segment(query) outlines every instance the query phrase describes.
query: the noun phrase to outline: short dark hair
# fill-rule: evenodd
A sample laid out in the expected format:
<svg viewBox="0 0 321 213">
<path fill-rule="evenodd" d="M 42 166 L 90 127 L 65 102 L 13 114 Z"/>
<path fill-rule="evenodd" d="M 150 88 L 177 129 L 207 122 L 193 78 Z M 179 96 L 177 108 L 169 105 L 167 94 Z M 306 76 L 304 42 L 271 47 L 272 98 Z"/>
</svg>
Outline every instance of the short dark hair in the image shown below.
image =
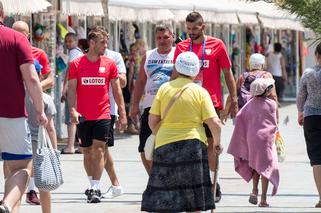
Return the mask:
<svg viewBox="0 0 321 213">
<path fill-rule="evenodd" d="M 167 29 L 172 35 L 173 33 L 173 28 L 171 24 L 167 23 L 163 23 L 161 24 L 157 24 L 155 28 L 155 33 L 162 31 L 166 31 Z"/>
<path fill-rule="evenodd" d="M 70 32 L 68 32 L 65 36 L 65 38 L 70 37 L 71 37 L 76 40 L 78 40 L 77 37 L 76 33 Z"/>
<path fill-rule="evenodd" d="M 186 18 L 186 22 L 192 22 L 190 23 L 199 22 L 203 24 L 204 22 L 202 15 L 198 12 L 194 11 L 190 13 L 189 13 Z"/>
<path fill-rule="evenodd" d="M 317 55 L 317 54 L 321 56 L 321 42 L 320 42 L 315 49 L 315 55 Z"/>
<path fill-rule="evenodd" d="M 275 43 L 274 46 L 274 51 L 277 52 L 281 52 L 282 48 L 282 45 L 279 43 Z"/>
<path fill-rule="evenodd" d="M 104 27 L 98 26 L 96 27 L 95 27 L 89 32 L 87 40 L 89 41 L 92 40 L 96 40 L 99 36 L 102 37 L 107 37 L 108 39 L 109 35 L 107 29 L 106 31 Z"/>
</svg>

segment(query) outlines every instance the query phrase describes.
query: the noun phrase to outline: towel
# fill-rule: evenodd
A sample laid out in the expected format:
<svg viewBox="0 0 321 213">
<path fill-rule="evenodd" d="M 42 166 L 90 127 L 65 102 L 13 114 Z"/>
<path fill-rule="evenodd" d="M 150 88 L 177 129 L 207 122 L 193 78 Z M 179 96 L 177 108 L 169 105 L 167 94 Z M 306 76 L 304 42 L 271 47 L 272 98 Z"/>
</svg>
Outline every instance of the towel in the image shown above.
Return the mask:
<svg viewBox="0 0 321 213">
<path fill-rule="evenodd" d="M 274 142 L 277 125 L 276 114 L 276 103 L 275 101 L 265 97 L 254 97 L 248 101 L 238 113 L 236 117 L 236 121 L 234 131 L 227 152 L 234 156 L 234 162 L 235 170 L 245 181 L 249 182 L 252 178 L 253 169 L 261 175 L 268 179 L 272 183 L 273 187 L 272 195 L 276 195 L 279 184 L 279 176 L 278 161 L 276 147 Z"/>
</svg>

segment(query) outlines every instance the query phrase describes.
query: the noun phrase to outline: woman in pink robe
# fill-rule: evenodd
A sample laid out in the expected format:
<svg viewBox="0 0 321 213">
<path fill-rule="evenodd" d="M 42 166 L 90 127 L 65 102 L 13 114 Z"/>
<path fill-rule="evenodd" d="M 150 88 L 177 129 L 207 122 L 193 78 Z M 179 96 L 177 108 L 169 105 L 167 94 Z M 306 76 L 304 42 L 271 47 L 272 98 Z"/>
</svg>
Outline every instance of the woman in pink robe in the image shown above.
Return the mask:
<svg viewBox="0 0 321 213">
<path fill-rule="evenodd" d="M 262 187 L 261 200 L 259 204 L 260 207 L 268 207 L 267 198 L 268 183 L 271 182 L 273 186 L 272 196 L 276 194 L 279 183 L 279 176 L 277 152 L 274 141 L 275 133 L 277 126 L 277 120 L 276 115 L 277 105 L 275 101 L 267 97 L 271 94 L 272 89 L 274 85 L 274 80 L 272 79 L 259 78 L 252 82 L 251 87 L 251 95 L 254 97 L 248 101 L 238 113 L 236 117 L 236 121 L 234 130 L 229 147 L 227 152 L 234 156 L 235 171 L 239 173 L 242 178 L 248 182 L 253 178 L 253 187 L 249 202 L 253 204 L 257 204 L 258 188 L 258 182 L 261 175 Z"/>
</svg>

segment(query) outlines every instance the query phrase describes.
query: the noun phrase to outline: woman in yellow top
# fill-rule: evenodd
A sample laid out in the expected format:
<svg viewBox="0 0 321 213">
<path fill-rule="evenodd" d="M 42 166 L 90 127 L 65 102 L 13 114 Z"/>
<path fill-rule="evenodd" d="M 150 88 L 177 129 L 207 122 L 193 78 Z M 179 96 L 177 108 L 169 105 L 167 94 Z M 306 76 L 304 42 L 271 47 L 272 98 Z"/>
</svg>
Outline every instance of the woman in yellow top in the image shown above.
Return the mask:
<svg viewBox="0 0 321 213">
<path fill-rule="evenodd" d="M 162 122 L 156 136 L 155 150 L 153 157 L 153 164 L 147 187 L 143 195 L 142 207 L 141 210 L 151 212 L 199 212 L 215 208 L 208 164 L 207 145 L 207 140 L 203 125 L 204 121 L 209 127 L 214 137 L 214 146 L 216 153 L 222 153 L 222 148 L 220 144 L 221 127 L 221 123 L 216 113 L 209 95 L 207 91 L 199 85 L 192 83 L 193 79 L 199 73 L 199 58 L 192 52 L 185 52 L 178 55 L 175 65 L 175 69 L 179 74 L 178 78 L 162 85 L 159 89 L 150 111 L 149 120 L 149 125 L 153 132 L 163 117 L 165 109 L 172 98 L 187 84 L 189 84 L 187 89 L 181 94 L 170 108 L 166 117 Z"/>
</svg>

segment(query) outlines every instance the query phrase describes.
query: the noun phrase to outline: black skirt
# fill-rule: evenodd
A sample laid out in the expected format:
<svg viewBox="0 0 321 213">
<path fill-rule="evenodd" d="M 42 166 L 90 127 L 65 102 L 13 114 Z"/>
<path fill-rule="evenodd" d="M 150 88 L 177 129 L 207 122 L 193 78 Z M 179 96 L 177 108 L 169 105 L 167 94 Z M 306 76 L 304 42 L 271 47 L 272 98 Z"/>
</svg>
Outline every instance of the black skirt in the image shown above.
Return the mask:
<svg viewBox="0 0 321 213">
<path fill-rule="evenodd" d="M 177 142 L 162 146 L 155 150 L 153 158 L 153 164 L 147 187 L 143 194 L 143 197 L 141 210 L 149 212 L 174 212 L 197 211 L 205 211 L 211 209 L 215 209 L 215 206 L 211 184 L 208 162 L 207 148 L 205 144 L 196 139 L 192 139 Z"/>
<path fill-rule="evenodd" d="M 308 116 L 304 118 L 304 134 L 306 142 L 307 148 L 308 158 L 309 156 L 311 166 L 316 165 L 321 165 L 321 115 L 311 115 L 313 116 Z"/>
</svg>

